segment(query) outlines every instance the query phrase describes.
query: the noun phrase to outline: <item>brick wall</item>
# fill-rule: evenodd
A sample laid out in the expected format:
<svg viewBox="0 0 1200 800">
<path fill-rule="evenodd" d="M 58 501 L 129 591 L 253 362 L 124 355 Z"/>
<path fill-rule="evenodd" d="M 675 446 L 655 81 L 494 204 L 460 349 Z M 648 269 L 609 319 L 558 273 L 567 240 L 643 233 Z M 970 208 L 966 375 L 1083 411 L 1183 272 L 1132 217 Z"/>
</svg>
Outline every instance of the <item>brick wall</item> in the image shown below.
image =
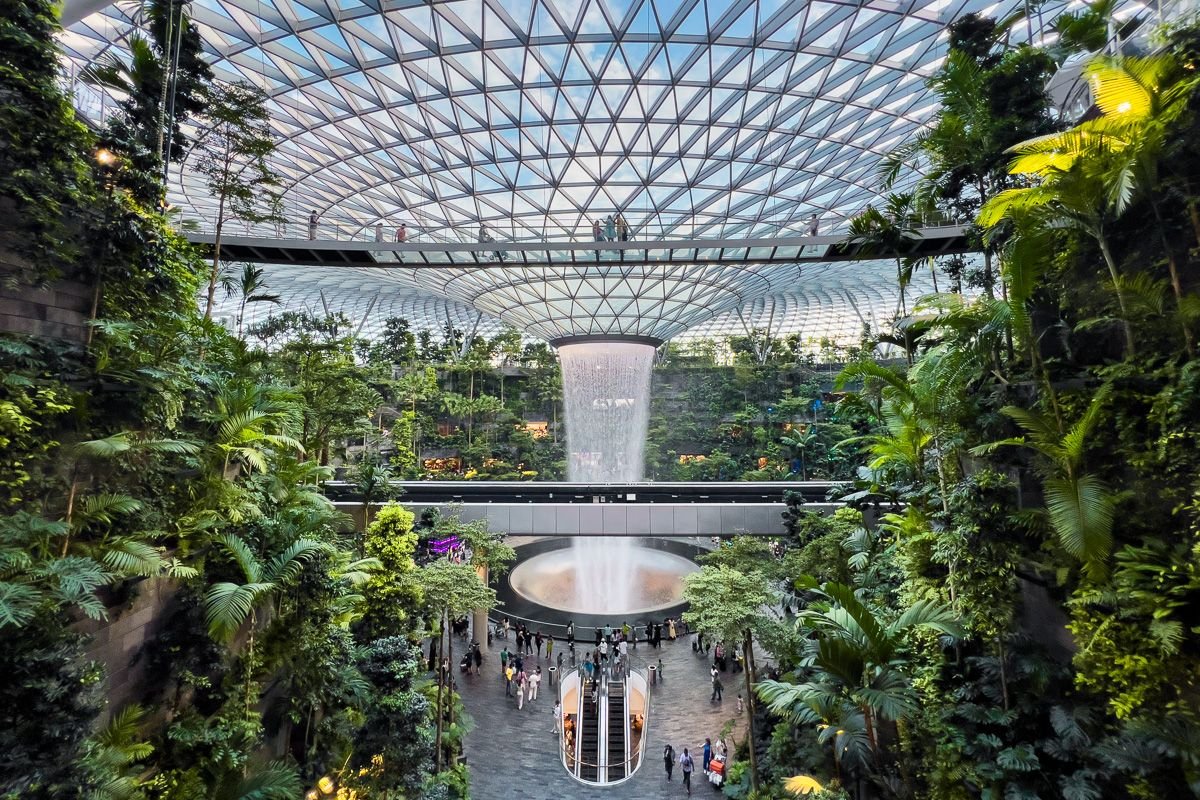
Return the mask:
<svg viewBox="0 0 1200 800">
<path fill-rule="evenodd" d="M 0 265 L 0 331 L 73 341 L 82 343 L 86 340 L 88 319 L 92 300 L 92 289 L 83 284 L 61 280 L 41 289 L 4 286 L 2 265 Z"/>
<path fill-rule="evenodd" d="M 139 657 L 142 646 L 155 637 L 164 618 L 166 609 L 177 591 L 176 583 L 166 579 L 146 579 L 136 585 L 134 594 L 129 602 L 108 609 L 108 620 L 83 620 L 76 625 L 76 630 L 91 636 L 85 658 L 104 664 L 108 675 L 107 710 L 102 716 L 102 724 L 109 714 L 132 702 L 140 702 L 143 698 L 144 662 Z"/>
</svg>

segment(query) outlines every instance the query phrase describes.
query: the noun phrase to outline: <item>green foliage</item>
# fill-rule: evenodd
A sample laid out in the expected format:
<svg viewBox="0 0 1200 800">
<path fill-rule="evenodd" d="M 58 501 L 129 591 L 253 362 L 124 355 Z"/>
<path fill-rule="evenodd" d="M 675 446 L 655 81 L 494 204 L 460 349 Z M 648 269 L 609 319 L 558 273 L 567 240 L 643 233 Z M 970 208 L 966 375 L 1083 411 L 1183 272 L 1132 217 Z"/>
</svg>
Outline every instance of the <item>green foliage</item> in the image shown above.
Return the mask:
<svg viewBox="0 0 1200 800">
<path fill-rule="evenodd" d="M 417 627 L 412 613 L 421 601 L 421 588 L 414 559 L 418 537 L 413 531 L 414 515 L 398 504 L 388 504 L 379 510 L 367 531 L 364 541 L 364 554 L 378 560 L 382 566 L 362 587 L 362 593 L 366 600 L 366 612 L 360 624 L 366 636 L 373 638 L 408 635 Z"/>
<path fill-rule="evenodd" d="M 0 797 L 39 800 L 68 796 L 88 783 L 88 770 L 80 761 L 88 735 L 101 707 L 104 677 L 100 667 L 84 658 L 85 638 L 66 627 L 63 615 L 44 612 L 14 629 L 5 628 L 4 647 L 0 649 L 0 667 L 6 677 L 0 684 Z"/>
<path fill-rule="evenodd" d="M 421 672 L 420 655 L 403 636 L 377 639 L 368 646 L 357 666 L 372 688 L 372 700 L 368 705 L 367 717 L 354 742 L 354 754 L 349 765 L 352 771 L 350 782 L 374 792 L 397 790 L 415 794 L 433 767 L 433 732 L 428 722 L 430 704 L 416 687 L 416 678 Z"/>
<path fill-rule="evenodd" d="M 79 253 L 79 236 L 70 222 L 85 206 L 93 188 L 85 156 L 92 140 L 58 83 L 58 52 L 53 38 L 59 27 L 55 5 L 47 0 L 5 0 L 0 9 L 0 129 L 4 132 L 0 154 L 0 240 L 29 260 L 29 271 L 22 279 L 30 283 L 55 277 L 70 269 Z"/>
</svg>

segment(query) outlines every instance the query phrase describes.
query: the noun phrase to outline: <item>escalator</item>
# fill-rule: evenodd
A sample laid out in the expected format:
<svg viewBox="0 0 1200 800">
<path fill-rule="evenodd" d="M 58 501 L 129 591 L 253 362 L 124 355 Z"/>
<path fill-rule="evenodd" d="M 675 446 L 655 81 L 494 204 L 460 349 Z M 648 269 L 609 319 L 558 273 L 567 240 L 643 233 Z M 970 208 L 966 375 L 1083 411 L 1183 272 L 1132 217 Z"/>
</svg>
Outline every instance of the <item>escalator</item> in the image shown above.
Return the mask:
<svg viewBox="0 0 1200 800">
<path fill-rule="evenodd" d="M 617 781 L 626 777 L 627 764 L 626 747 L 626 702 L 624 681 L 612 680 L 608 683 L 606 748 L 607 756 L 607 782 Z"/>
<path fill-rule="evenodd" d="M 579 768 L 578 778 L 594 783 L 599 781 L 598 767 L 600 754 L 599 745 L 599 722 L 596 705 L 592 703 L 591 697 L 595 680 L 584 680 L 580 695 Z"/>
</svg>

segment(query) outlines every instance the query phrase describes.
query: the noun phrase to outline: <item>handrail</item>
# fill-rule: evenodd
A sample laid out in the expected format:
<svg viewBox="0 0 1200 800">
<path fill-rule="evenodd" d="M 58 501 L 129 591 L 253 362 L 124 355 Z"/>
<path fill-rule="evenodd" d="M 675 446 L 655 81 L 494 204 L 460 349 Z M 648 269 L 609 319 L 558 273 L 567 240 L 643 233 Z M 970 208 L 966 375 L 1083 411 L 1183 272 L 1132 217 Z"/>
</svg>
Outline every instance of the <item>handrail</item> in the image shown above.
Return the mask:
<svg viewBox="0 0 1200 800">
<path fill-rule="evenodd" d="M 561 244 L 597 242 L 589 226 L 538 234 L 523 226 L 484 220 L 482 224 L 491 240 L 479 240 L 479 222 L 467 222 L 460 225 L 421 224 L 419 220 L 386 218 L 367 219 L 336 213 L 332 209 L 319 214 L 315 230 L 310 225 L 310 207 L 285 207 L 278 221 L 254 222 L 227 219 L 223 228 L 233 236 L 239 229 L 244 235 L 268 238 L 372 242 L 377 241 L 394 242 L 397 229 L 404 224 L 407 242 L 427 241 L 488 244 L 494 242 Z M 810 219 L 781 213 L 778 217 L 746 218 L 671 223 L 649 221 L 637 226 L 631 225 L 628 241 L 657 242 L 681 238 L 728 238 L 726 231 L 737 230 L 748 232 L 759 231 L 758 236 L 806 236 L 810 228 Z M 825 211 L 818 218 L 820 230 L 827 235 L 844 229 L 854 214 Z M 213 219 L 188 217 L 193 232 L 212 233 L 215 227 Z"/>
</svg>

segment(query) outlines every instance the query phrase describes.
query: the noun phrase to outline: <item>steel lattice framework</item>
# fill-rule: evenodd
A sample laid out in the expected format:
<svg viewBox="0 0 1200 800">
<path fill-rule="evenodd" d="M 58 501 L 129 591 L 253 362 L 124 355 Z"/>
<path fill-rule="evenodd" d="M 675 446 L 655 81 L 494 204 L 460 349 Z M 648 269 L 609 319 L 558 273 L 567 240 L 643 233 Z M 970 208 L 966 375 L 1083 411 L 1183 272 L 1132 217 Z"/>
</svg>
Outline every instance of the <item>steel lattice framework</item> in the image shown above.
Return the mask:
<svg viewBox="0 0 1200 800">
<path fill-rule="evenodd" d="M 190 7 L 220 78 L 253 82 L 267 90 L 279 148 L 271 163 L 284 180 L 291 224 L 304 227 L 310 210 L 344 236 L 368 237 L 379 223 L 389 232 L 401 222 L 429 238 L 474 238 L 481 223 L 503 240 L 590 239 L 593 221 L 620 213 L 638 239 L 763 237 L 804 231 L 815 213 L 824 232 L 836 229 L 878 195 L 875 170 L 881 157 L 908 139 L 934 112 L 936 100 L 925 84 L 944 56 L 947 23 L 968 12 L 1004 16 L 1024 4 L 1020 0 L 194 0 Z M 368 332 L 382 324 L 381 313 L 430 308 L 432 318 L 413 321 L 439 327 L 469 306 L 538 335 L 619 332 L 669 337 L 713 319 L 714 331 L 760 316 L 840 338 L 872 314 L 890 315 L 897 305 L 893 263 L 817 267 L 771 267 L 731 270 L 697 267 L 449 271 L 440 275 L 322 273 L 312 268 L 268 270 L 273 288 L 298 304 L 335 306 L 362 315 Z M 67 28 L 62 42 L 75 68 L 125 40 L 139 12 L 118 3 L 90 14 Z M 172 175 L 171 199 L 205 227 L 212 223 L 213 203 L 186 163 Z"/>
</svg>

